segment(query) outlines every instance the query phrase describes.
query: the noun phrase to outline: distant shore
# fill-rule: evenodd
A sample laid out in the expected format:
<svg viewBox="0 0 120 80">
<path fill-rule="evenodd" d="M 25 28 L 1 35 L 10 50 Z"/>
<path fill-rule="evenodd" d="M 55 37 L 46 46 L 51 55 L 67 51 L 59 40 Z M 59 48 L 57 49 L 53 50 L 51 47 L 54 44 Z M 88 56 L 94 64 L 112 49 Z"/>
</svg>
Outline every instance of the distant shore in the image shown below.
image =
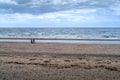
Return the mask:
<svg viewBox="0 0 120 80">
<path fill-rule="evenodd" d="M 29 80 L 54 80 L 68 80 L 72 79 L 81 80 L 119 80 L 120 78 L 120 45 L 111 45 L 89 44 L 63 44 L 65 43 L 60 44 L 54 43 L 56 44 L 48 43 L 31 44 L 29 43 L 2 43 L 1 41 L 0 46 L 0 76 L 2 76 L 1 79 L 3 79 L 7 80 L 7 79 L 11 80 L 15 79 L 22 80 L 28 79 Z"/>
</svg>

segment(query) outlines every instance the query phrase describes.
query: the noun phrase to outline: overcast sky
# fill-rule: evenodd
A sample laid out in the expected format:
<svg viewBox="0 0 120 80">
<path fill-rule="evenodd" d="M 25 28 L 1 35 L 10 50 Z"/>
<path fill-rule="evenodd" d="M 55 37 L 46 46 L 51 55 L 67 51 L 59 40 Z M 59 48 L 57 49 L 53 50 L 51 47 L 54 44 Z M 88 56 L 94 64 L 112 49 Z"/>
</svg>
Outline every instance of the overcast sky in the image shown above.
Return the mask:
<svg viewBox="0 0 120 80">
<path fill-rule="evenodd" d="M 0 0 L 0 27 L 120 27 L 120 0 Z"/>
</svg>

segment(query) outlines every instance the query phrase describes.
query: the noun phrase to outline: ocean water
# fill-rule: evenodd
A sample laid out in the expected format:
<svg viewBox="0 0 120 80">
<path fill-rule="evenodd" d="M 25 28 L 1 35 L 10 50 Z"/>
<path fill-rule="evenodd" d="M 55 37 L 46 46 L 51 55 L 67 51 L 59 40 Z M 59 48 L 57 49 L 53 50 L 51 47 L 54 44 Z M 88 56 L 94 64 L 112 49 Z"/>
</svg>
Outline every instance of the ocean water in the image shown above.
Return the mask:
<svg viewBox="0 0 120 80">
<path fill-rule="evenodd" d="M 83 38 L 88 39 L 120 39 L 120 28 L 0 28 L 0 38 L 70 38 L 79 39 Z"/>
</svg>

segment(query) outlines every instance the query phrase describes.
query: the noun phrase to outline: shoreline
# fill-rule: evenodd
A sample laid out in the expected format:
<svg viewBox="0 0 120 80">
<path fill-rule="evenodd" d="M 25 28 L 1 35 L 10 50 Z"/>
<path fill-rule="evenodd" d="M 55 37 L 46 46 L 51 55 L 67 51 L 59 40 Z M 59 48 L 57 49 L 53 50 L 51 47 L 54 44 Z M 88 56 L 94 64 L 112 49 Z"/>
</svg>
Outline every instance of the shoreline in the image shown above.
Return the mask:
<svg viewBox="0 0 120 80">
<path fill-rule="evenodd" d="M 32 38 L 0 38 L 0 40 L 29 40 L 33 39 L 38 40 L 79 40 L 88 41 L 86 40 L 91 41 L 120 41 L 120 39 L 114 38 L 36 38 L 32 37 L 34 38 L 30 37 Z"/>
<path fill-rule="evenodd" d="M 106 44 L 110 45 L 108 44 L 115 45 L 120 45 L 120 40 L 118 39 L 44 39 L 46 40 L 42 39 L 35 39 L 33 37 L 33 39 L 29 38 L 30 39 L 26 38 L 25 39 L 23 38 L 18 39 L 20 38 L 12 38 L 6 39 L 8 38 L 4 39 L 0 39 L 0 43 L 31 43 L 31 39 L 32 41 L 34 39 L 34 41 L 35 42 L 31 44 L 37 43 L 35 44 L 46 43 L 51 43 L 51 44 L 55 43 L 58 44 L 56 43 L 65 44 L 102 44 L 102 45 Z"/>
</svg>

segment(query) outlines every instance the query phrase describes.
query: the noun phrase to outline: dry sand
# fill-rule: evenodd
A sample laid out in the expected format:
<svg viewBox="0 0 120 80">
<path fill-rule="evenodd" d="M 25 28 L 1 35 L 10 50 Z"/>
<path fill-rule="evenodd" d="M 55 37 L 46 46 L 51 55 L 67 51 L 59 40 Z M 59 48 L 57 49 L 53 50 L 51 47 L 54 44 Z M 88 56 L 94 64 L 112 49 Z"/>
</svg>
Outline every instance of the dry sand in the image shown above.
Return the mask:
<svg viewBox="0 0 120 80">
<path fill-rule="evenodd" d="M 20 43 L 0 43 L 0 80 L 120 80 L 120 45 L 106 45 L 88 44 L 48 44 L 42 43 L 38 44 Z"/>
</svg>

